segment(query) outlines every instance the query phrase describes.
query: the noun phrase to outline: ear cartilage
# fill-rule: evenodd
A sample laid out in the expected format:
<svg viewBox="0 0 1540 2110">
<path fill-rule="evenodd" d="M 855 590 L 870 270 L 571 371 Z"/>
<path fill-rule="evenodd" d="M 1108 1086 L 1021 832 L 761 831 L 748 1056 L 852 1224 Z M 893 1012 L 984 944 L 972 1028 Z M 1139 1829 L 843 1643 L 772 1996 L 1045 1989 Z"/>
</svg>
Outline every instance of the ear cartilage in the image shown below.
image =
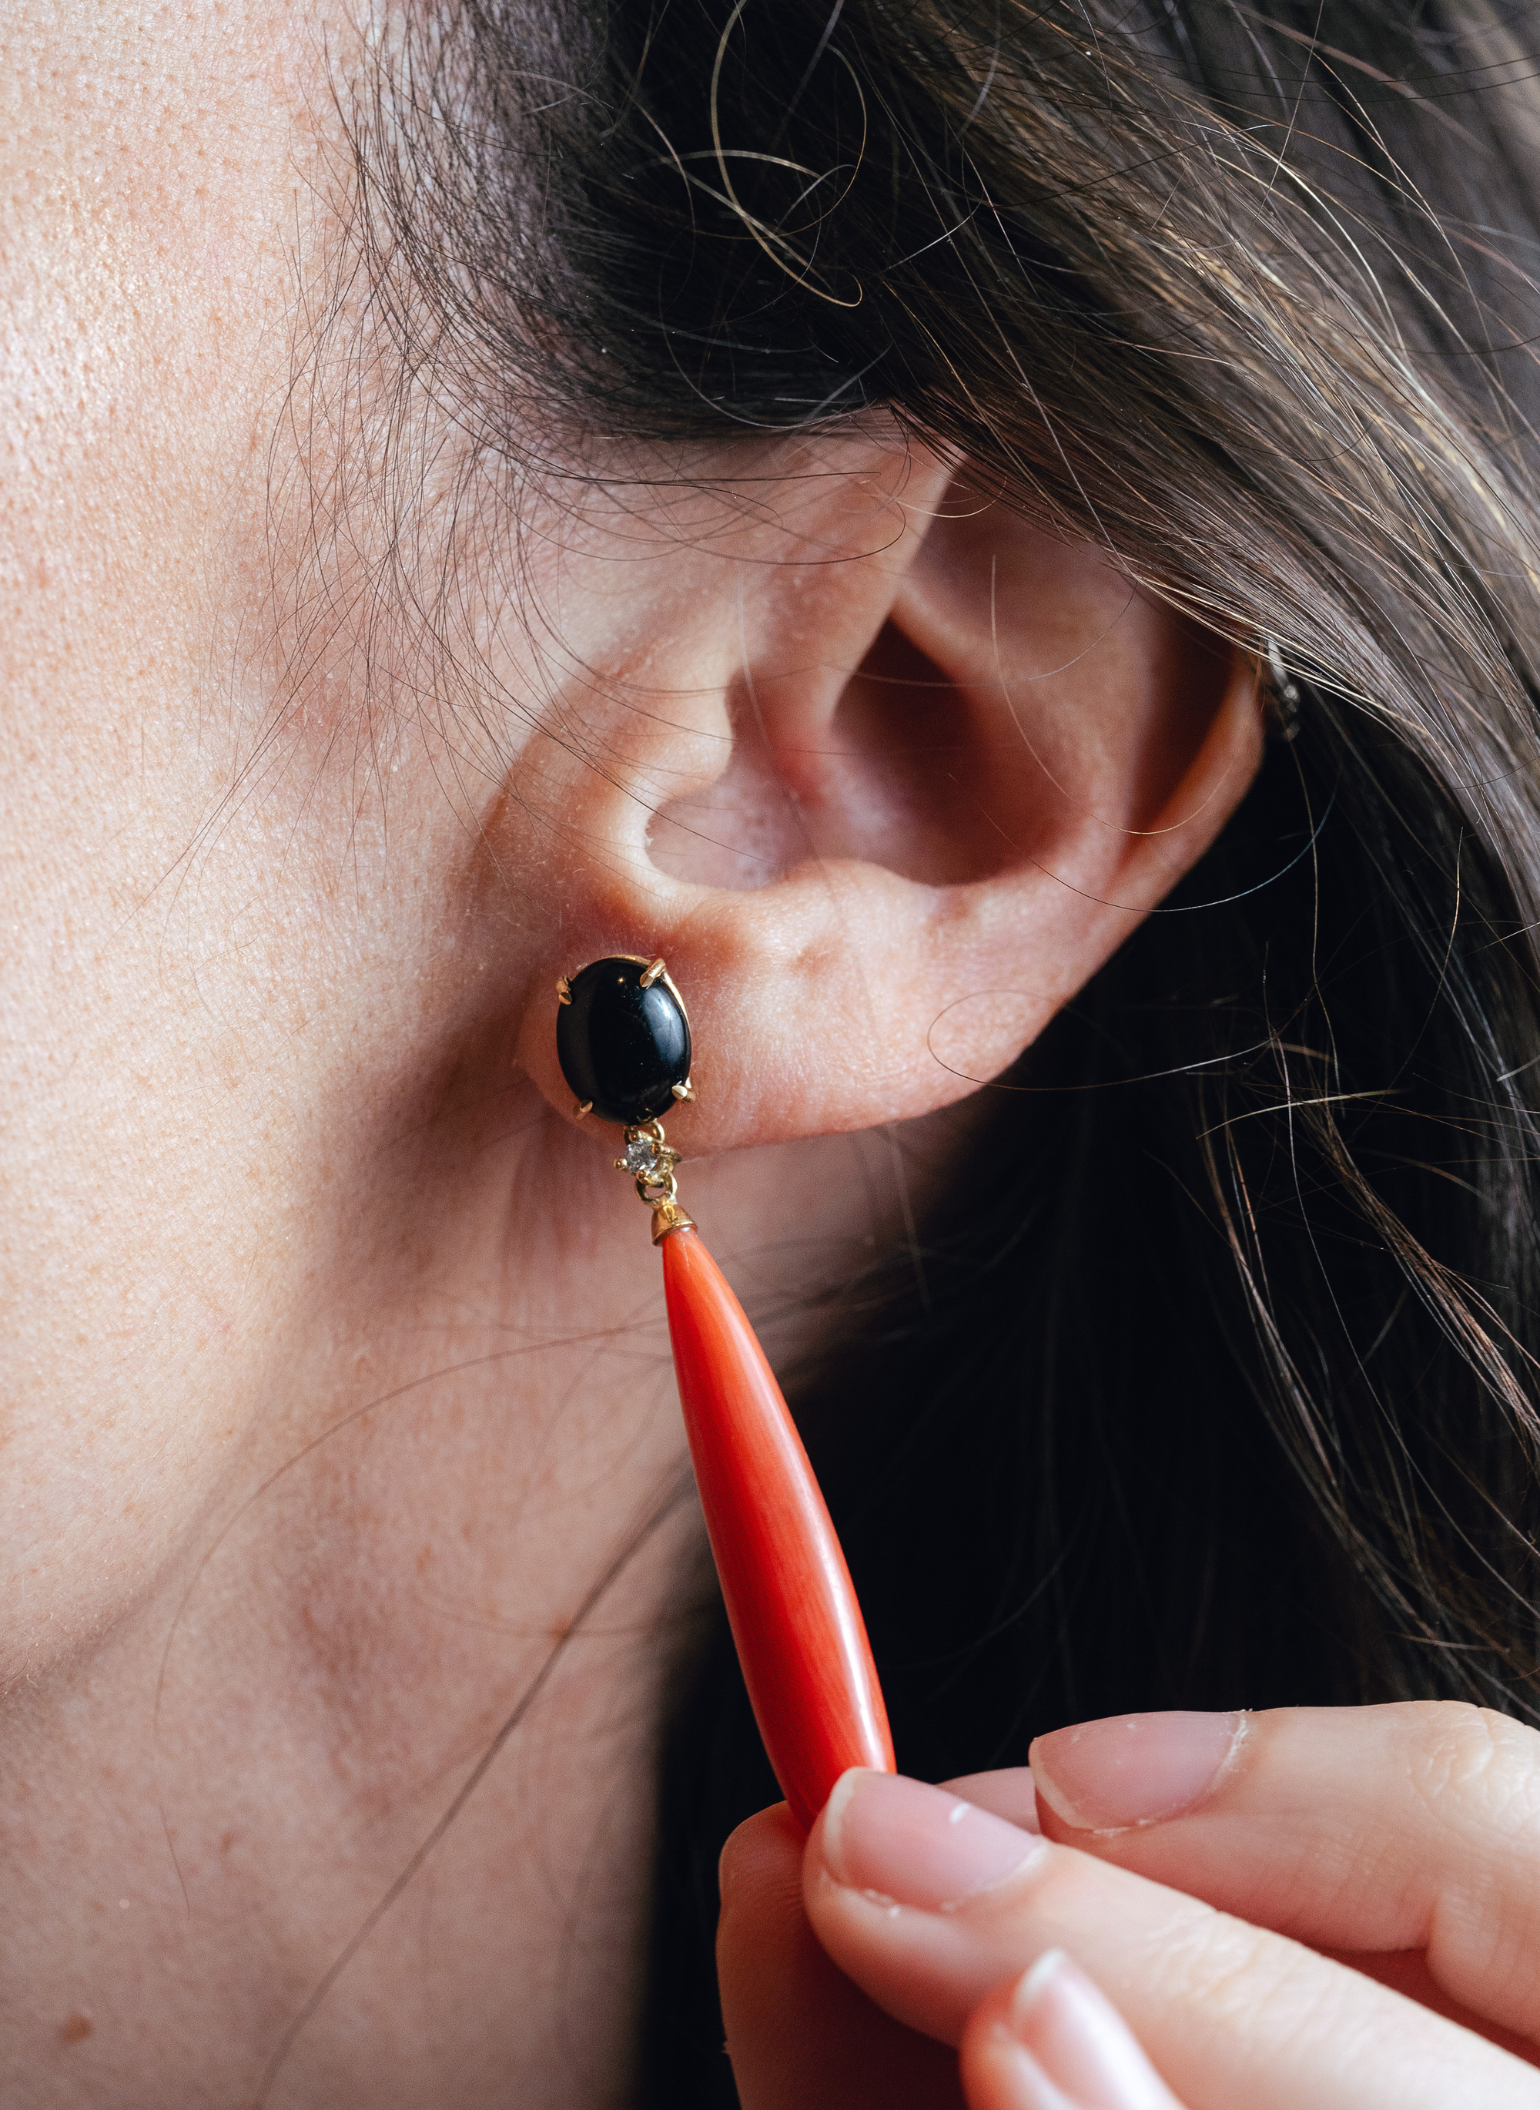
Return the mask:
<svg viewBox="0 0 1540 2110">
<path fill-rule="evenodd" d="M 676 1196 L 679 1152 L 668 1144 L 659 1115 L 694 1098 L 688 1018 L 663 960 L 614 955 L 571 975 L 557 1017 L 557 1054 L 567 1082 L 595 1113 L 624 1127 L 624 1149 L 616 1161 L 652 1211 L 652 1240 L 659 1248 L 679 1395 L 707 1528 L 740 1663 L 767 1754 L 797 1822 L 809 1830 L 841 1774 L 852 1765 L 893 1772 L 895 1761 L 885 1705 L 848 1567 L 806 1452 L 771 1367 L 741 1306 Z"/>
</svg>

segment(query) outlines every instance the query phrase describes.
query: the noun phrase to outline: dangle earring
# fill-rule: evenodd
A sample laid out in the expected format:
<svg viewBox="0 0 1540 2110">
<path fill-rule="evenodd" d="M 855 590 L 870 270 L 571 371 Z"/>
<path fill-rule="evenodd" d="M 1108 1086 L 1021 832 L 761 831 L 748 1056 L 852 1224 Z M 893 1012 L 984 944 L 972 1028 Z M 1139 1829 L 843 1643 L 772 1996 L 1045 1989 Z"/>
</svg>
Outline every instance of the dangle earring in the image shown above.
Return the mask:
<svg viewBox="0 0 1540 2110">
<path fill-rule="evenodd" d="M 680 1399 L 708 1532 L 740 1663 L 768 1756 L 796 1819 L 808 1830 L 842 1771 L 853 1765 L 893 1771 L 894 1757 L 883 1698 L 845 1560 L 800 1437 L 750 1322 L 678 1199 L 676 1169 L 681 1155 L 668 1144 L 660 1116 L 693 1099 L 690 1029 L 684 1003 L 662 959 L 615 955 L 592 963 L 558 983 L 557 1052 L 580 1119 L 592 1115 L 624 1128 L 624 1149 L 616 1161 L 652 1212 L 652 1238 L 661 1251 L 668 1318 Z"/>
</svg>

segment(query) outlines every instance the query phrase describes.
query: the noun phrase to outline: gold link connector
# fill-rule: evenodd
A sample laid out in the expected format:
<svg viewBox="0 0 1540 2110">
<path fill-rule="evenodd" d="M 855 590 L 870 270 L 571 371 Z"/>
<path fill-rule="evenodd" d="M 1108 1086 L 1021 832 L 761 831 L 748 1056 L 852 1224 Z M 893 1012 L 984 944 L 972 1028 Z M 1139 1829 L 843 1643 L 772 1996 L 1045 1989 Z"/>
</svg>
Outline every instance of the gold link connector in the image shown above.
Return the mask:
<svg viewBox="0 0 1540 2110">
<path fill-rule="evenodd" d="M 661 1120 L 653 1118 L 625 1129 L 626 1152 L 615 1160 L 616 1169 L 632 1173 L 639 1199 L 652 1210 L 652 1237 L 654 1245 L 676 1230 L 694 1227 L 694 1221 L 678 1201 L 676 1168 L 681 1159 L 678 1152 L 667 1144 Z"/>
</svg>

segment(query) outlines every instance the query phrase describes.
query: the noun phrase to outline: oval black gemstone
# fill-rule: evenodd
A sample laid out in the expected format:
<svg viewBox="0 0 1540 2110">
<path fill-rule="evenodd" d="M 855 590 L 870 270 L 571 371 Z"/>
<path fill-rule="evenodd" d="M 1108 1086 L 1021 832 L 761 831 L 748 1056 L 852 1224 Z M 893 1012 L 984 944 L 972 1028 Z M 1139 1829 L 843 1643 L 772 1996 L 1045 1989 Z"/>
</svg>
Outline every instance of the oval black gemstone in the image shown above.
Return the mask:
<svg viewBox="0 0 1540 2110">
<path fill-rule="evenodd" d="M 676 1104 L 672 1088 L 689 1080 L 692 1045 L 687 1020 L 676 995 L 660 978 L 644 989 L 640 983 L 649 963 L 614 957 L 593 962 L 570 979 L 570 1001 L 559 1008 L 556 1047 L 562 1072 L 580 1104 L 588 1101 L 600 1118 L 631 1127 L 661 1115 Z"/>
</svg>

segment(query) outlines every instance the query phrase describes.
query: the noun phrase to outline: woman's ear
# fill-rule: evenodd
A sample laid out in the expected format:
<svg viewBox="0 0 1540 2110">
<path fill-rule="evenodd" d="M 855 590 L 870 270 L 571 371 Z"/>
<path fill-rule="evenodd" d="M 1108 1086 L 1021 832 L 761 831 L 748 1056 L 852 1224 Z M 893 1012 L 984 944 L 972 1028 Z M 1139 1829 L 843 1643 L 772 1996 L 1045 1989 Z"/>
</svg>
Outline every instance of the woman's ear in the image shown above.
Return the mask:
<svg viewBox="0 0 1540 2110">
<path fill-rule="evenodd" d="M 559 1109 L 573 1111 L 553 1054 L 550 990 L 557 976 L 608 952 L 664 956 L 692 1011 L 697 1095 L 677 1138 L 690 1152 L 868 1126 L 937 1109 L 1005 1068 L 1207 849 L 1251 782 L 1263 747 L 1256 666 L 1132 585 L 1096 546 L 1053 541 L 932 458 L 869 446 L 753 493 L 752 521 L 734 546 L 686 542 L 671 552 L 648 619 L 670 639 L 672 687 L 658 663 L 627 662 L 631 700 L 607 704 L 604 731 L 569 749 L 562 775 L 561 938 L 527 1007 L 519 1056 Z"/>
</svg>

